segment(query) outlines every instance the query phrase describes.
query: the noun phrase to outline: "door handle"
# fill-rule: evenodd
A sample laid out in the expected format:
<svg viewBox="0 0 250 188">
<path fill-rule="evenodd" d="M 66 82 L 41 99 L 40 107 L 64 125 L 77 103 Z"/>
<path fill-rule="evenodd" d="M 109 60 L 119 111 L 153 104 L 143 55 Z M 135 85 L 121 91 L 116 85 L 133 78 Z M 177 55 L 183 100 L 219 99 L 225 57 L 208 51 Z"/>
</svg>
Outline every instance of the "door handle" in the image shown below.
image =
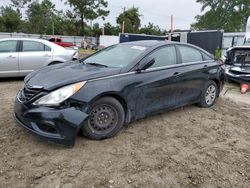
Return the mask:
<svg viewBox="0 0 250 188">
<path fill-rule="evenodd" d="M 177 78 L 178 77 L 180 76 L 180 73 L 178 72 L 176 72 L 172 75 Z"/>
<path fill-rule="evenodd" d="M 51 57 L 51 55 L 47 54 L 45 54 L 44 57 Z"/>
<path fill-rule="evenodd" d="M 8 58 L 14 58 L 12 59 L 16 58 L 16 56 L 10 55 L 9 54 Z"/>
<path fill-rule="evenodd" d="M 209 65 L 204 65 L 204 68 L 207 68 L 208 66 Z"/>
</svg>

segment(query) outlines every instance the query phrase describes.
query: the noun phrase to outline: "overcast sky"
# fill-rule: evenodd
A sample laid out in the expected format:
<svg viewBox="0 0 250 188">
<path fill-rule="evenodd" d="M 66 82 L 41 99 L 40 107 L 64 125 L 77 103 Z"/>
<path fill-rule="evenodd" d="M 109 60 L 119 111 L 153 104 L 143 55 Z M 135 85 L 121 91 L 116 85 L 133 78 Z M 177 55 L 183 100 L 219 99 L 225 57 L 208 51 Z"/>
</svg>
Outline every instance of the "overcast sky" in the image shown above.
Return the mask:
<svg viewBox="0 0 250 188">
<path fill-rule="evenodd" d="M 123 6 L 128 8 L 133 6 L 138 7 L 140 12 L 143 16 L 141 18 L 142 22 L 142 26 L 149 22 L 153 22 L 154 24 L 158 25 L 163 29 L 170 29 L 170 17 L 172 13 L 174 16 L 174 29 L 189 29 L 191 24 L 195 21 L 194 17 L 199 14 L 200 14 L 201 6 L 200 4 L 196 3 L 196 0 L 108 0 L 109 7 L 110 13 L 104 22 L 100 19 L 94 21 L 93 23 L 98 22 L 102 25 L 105 22 L 111 22 L 112 24 L 116 24 L 116 19 L 119 14 L 123 11 Z M 57 9 L 68 9 L 60 0 L 52 0 L 52 2 L 56 4 Z M 0 5 L 6 5 L 9 0 L 0 0 Z"/>
<path fill-rule="evenodd" d="M 174 23 L 175 29 L 190 29 L 190 24 L 195 21 L 194 17 L 198 14 L 200 14 L 201 6 L 194 0 L 135 0 L 108 0 L 110 10 L 111 10 L 110 14 L 107 19 L 109 21 L 115 24 L 117 15 L 122 12 L 122 7 L 129 7 L 134 6 L 139 8 L 140 12 L 144 17 L 141 17 L 143 26 L 149 22 L 152 22 L 158 25 L 162 28 L 166 29 L 170 29 L 170 18 L 172 13 L 174 16 Z"/>
</svg>

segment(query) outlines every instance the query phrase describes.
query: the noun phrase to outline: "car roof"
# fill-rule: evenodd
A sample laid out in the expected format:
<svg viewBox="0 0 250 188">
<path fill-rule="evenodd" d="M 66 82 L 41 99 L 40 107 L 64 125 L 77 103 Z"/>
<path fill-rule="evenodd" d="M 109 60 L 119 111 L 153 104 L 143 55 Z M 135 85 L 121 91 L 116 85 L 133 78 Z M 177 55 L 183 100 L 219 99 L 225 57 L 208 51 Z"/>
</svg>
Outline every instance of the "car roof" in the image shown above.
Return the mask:
<svg viewBox="0 0 250 188">
<path fill-rule="evenodd" d="M 30 38 L 26 38 L 22 37 L 24 38 L 4 38 L 0 39 L 0 41 L 9 40 L 22 40 L 35 41 L 39 41 L 43 42 L 44 41 L 48 41 L 43 39 Z"/>
<path fill-rule="evenodd" d="M 136 41 L 121 43 L 119 44 L 126 45 L 132 45 L 139 46 L 152 47 L 156 47 L 165 45 L 170 44 L 176 44 L 183 45 L 187 46 L 194 47 L 203 51 L 205 51 L 205 50 L 199 47 L 192 44 L 182 42 L 178 42 L 165 40 L 166 41 L 160 40 L 142 40 L 140 41 Z"/>
<path fill-rule="evenodd" d="M 45 44 L 51 47 L 64 49 L 64 48 L 47 40 L 43 39 L 28 38 L 4 38 L 0 39 L 0 41 L 15 40 L 20 40 L 31 41 L 40 42 Z"/>
<path fill-rule="evenodd" d="M 170 41 L 166 41 L 152 40 L 142 40 L 138 41 L 135 41 L 123 43 L 120 44 L 130 45 L 141 46 L 149 47 L 158 46 L 160 44 L 165 44 L 170 43 Z"/>
</svg>

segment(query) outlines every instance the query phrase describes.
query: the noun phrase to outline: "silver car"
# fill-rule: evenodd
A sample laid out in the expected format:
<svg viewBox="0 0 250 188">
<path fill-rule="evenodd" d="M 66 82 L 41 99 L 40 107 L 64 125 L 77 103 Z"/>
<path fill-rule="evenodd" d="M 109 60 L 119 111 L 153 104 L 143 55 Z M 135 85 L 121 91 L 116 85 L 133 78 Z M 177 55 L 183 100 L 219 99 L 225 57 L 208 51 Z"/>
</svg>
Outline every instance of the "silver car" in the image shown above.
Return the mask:
<svg viewBox="0 0 250 188">
<path fill-rule="evenodd" d="M 78 58 L 78 51 L 71 49 L 67 49 L 62 47 L 58 45 L 45 40 L 39 39 L 17 38 L 11 38 L 7 39 L 0 39 L 0 77 L 15 77 L 24 76 L 33 71 L 42 67 L 55 64 L 67 62 Z"/>
</svg>

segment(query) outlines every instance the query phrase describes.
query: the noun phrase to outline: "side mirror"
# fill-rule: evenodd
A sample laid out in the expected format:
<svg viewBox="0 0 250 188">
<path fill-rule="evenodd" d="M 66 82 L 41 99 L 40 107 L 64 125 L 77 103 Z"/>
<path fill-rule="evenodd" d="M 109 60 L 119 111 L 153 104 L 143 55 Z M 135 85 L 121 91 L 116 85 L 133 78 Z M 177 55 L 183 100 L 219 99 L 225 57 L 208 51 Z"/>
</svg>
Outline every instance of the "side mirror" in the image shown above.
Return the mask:
<svg viewBox="0 0 250 188">
<path fill-rule="evenodd" d="M 150 67 L 155 63 L 155 59 L 152 57 L 147 57 L 143 59 L 139 64 L 137 68 L 138 73 L 139 72 L 143 70 L 145 70 Z"/>
</svg>

